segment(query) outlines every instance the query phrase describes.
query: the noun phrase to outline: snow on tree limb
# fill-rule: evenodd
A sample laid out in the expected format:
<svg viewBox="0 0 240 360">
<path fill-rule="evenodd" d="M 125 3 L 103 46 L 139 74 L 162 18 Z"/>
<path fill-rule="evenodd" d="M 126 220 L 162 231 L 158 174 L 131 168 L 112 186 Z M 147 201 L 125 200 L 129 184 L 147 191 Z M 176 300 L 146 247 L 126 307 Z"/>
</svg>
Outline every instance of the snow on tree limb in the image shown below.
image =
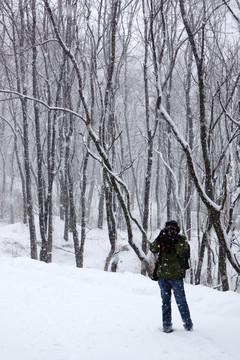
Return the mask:
<svg viewBox="0 0 240 360">
<path fill-rule="evenodd" d="M 198 192 L 201 198 L 205 205 L 211 208 L 216 211 L 220 211 L 222 207 L 218 205 L 208 197 L 202 186 L 198 177 L 197 174 L 192 156 L 192 152 L 189 145 L 183 137 L 180 132 L 176 125 L 170 116 L 165 109 L 161 103 L 159 111 L 171 128 L 177 140 L 181 146 L 186 155 L 189 168 L 191 175 L 193 179 Z"/>
<path fill-rule="evenodd" d="M 189 144 L 185 140 L 174 122 L 161 103 L 158 111 L 161 116 L 165 119 L 171 128 L 177 140 L 181 146 L 186 156 L 189 169 L 199 195 L 204 203 L 210 211 L 211 215 L 214 220 L 213 224 L 219 240 L 225 251 L 228 259 L 231 264 L 238 274 L 240 274 L 240 269 L 238 263 L 234 258 L 234 256 L 231 252 L 229 245 L 229 239 L 224 226 L 221 220 L 221 213 L 222 207 L 216 204 L 208 197 L 203 188 L 198 178 L 195 168 L 191 150 Z"/>
<path fill-rule="evenodd" d="M 39 103 L 40 104 L 47 108 L 48 110 L 53 111 L 59 111 L 68 113 L 75 116 L 79 118 L 86 124 L 86 119 L 77 112 L 73 110 L 66 108 L 59 107 L 53 106 L 48 105 L 47 103 L 42 100 L 38 98 L 34 98 L 34 97 L 22 94 L 17 91 L 5 89 L 0 89 L 0 93 L 10 94 L 18 96 L 16 97 L 28 100 Z"/>
</svg>

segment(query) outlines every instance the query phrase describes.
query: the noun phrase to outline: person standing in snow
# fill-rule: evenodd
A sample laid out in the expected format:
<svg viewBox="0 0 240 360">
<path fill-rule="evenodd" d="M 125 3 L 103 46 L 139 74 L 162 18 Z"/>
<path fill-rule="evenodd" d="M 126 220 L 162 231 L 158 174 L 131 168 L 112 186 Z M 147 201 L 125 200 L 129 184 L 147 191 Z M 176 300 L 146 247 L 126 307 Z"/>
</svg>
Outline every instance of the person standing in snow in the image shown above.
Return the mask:
<svg viewBox="0 0 240 360">
<path fill-rule="evenodd" d="M 175 220 L 167 221 L 164 229 L 160 231 L 160 233 L 153 243 L 150 244 L 150 249 L 154 254 L 159 253 L 159 256 L 156 271 L 162 299 L 162 314 L 163 330 L 165 333 L 169 333 L 173 331 L 172 324 L 171 297 L 172 289 L 174 294 L 176 301 L 184 326 L 185 330 L 190 331 L 193 329 L 193 324 L 191 318 L 189 309 L 186 298 L 183 279 L 185 276 L 185 270 L 181 263 L 189 248 L 187 240 L 185 236 L 180 234 L 180 228 Z"/>
</svg>

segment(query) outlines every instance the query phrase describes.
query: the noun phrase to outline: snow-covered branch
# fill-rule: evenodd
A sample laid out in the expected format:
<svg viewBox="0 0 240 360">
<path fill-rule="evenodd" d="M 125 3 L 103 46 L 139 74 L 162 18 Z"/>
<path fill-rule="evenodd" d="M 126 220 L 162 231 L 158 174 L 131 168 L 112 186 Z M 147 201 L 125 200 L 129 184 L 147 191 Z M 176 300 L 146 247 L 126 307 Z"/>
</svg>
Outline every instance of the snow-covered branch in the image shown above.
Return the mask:
<svg viewBox="0 0 240 360">
<path fill-rule="evenodd" d="M 217 211 L 220 211 L 221 207 L 208 197 L 198 177 L 195 167 L 192 155 L 192 152 L 189 145 L 183 137 L 180 132 L 170 115 L 169 115 L 161 103 L 159 111 L 160 115 L 162 115 L 167 122 L 171 128 L 177 140 L 181 146 L 186 155 L 188 166 L 192 177 L 198 192 L 201 198 L 205 205 Z"/>
<path fill-rule="evenodd" d="M 179 182 L 176 175 L 169 164 L 165 161 L 161 152 L 155 149 L 154 150 L 160 157 L 163 163 L 166 167 L 171 173 L 175 183 L 175 189 L 174 187 L 175 194 L 175 198 L 181 213 L 181 218 L 184 219 L 184 214 L 185 208 L 181 205 L 180 198 L 179 186 Z M 183 232 L 186 233 L 186 229 L 184 227 L 184 220 L 183 222 Z M 190 203 L 187 203 L 187 207 L 189 204 Z"/>
<path fill-rule="evenodd" d="M 167 122 L 171 128 L 177 140 L 181 146 L 186 156 L 189 169 L 192 178 L 194 182 L 199 195 L 206 206 L 210 211 L 211 215 L 214 220 L 214 227 L 216 231 L 219 241 L 223 247 L 225 251 L 229 261 L 238 274 L 240 273 L 240 269 L 237 262 L 236 262 L 229 246 L 229 239 L 224 226 L 221 220 L 221 211 L 222 207 L 213 202 L 207 195 L 202 186 L 198 178 L 195 168 L 191 150 L 189 144 L 186 142 L 173 120 L 161 104 L 159 110 L 159 115 L 162 115 Z"/>
<path fill-rule="evenodd" d="M 47 103 L 42 100 L 41 99 L 32 97 L 33 96 L 25 95 L 23 94 L 13 90 L 4 89 L 0 89 L 0 93 L 3 93 L 15 95 L 20 99 L 26 99 L 31 101 L 36 102 L 42 105 L 46 108 L 51 111 L 58 111 L 68 113 L 75 116 L 79 118 L 86 124 L 86 119 L 81 115 L 77 112 L 73 110 L 66 108 L 59 107 L 53 106 L 48 105 Z M 10 99 L 5 99 L 8 100 Z"/>
<path fill-rule="evenodd" d="M 106 165 L 102 158 L 97 156 L 90 150 L 85 141 L 84 144 L 86 148 L 90 155 L 104 167 L 109 175 L 115 179 L 119 185 L 123 188 L 127 198 L 127 207 L 129 215 L 132 220 L 137 226 L 142 233 L 147 239 L 147 235 L 141 224 L 138 221 L 132 214 L 131 210 L 130 197 L 130 195 L 127 186 L 121 178 L 116 174 L 112 171 L 110 167 Z M 142 256 L 145 257 L 145 255 L 146 254 L 142 253 Z"/>
</svg>

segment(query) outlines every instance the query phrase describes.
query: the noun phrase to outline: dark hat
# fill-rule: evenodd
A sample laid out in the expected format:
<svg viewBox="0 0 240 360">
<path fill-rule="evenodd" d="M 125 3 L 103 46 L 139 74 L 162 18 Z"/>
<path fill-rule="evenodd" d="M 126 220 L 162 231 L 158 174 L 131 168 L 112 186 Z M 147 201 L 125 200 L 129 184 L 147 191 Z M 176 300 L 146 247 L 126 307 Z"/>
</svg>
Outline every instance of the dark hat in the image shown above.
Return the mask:
<svg viewBox="0 0 240 360">
<path fill-rule="evenodd" d="M 179 234 L 180 230 L 180 227 L 179 227 L 177 222 L 174 220 L 170 220 L 172 221 L 167 221 L 165 225 L 166 228 L 171 228 L 176 229 L 176 230 Z"/>
</svg>

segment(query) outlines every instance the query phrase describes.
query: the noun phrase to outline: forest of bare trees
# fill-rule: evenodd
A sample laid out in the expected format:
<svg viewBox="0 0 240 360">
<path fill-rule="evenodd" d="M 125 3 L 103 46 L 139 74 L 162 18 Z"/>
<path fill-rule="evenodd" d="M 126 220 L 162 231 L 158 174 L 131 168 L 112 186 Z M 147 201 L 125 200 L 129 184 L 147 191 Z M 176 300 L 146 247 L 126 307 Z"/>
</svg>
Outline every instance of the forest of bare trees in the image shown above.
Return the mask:
<svg viewBox="0 0 240 360">
<path fill-rule="evenodd" d="M 150 273 L 152 260 L 148 252 L 149 242 L 168 219 L 177 219 L 192 248 L 197 248 L 191 259 L 190 282 L 196 284 L 202 283 L 222 290 L 240 291 L 240 108 L 240 0 L 0 0 L 0 175 L 0 221 L 12 223 L 20 221 L 29 225 L 31 258 L 51 263 L 54 238 L 53 217 L 58 216 L 64 221 L 64 240 L 73 241 L 77 268 L 84 266 L 84 251 L 88 227 L 107 228 L 110 251 L 106 259 L 105 270 L 117 271 L 116 255 L 119 229 L 126 231 L 128 242 L 139 260 L 141 274 Z M 38 255 L 37 232 L 41 238 L 40 251 Z"/>
</svg>

